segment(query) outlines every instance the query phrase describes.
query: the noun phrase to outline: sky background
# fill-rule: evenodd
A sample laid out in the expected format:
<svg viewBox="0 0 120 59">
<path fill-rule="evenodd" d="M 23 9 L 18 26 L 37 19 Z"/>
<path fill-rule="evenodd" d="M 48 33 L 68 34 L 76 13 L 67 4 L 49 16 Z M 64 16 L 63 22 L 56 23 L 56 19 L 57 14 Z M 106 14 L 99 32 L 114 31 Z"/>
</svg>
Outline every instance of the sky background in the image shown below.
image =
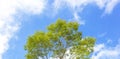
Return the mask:
<svg viewBox="0 0 120 59">
<path fill-rule="evenodd" d="M 43 31 L 47 31 L 46 28 L 49 24 L 53 23 L 59 18 L 63 19 L 67 21 L 76 21 L 80 23 L 79 32 L 80 30 L 83 34 L 83 37 L 87 36 L 91 36 L 96 38 L 96 43 L 94 49 L 93 56 L 92 54 L 91 58 L 98 59 L 120 59 L 120 0 L 0 0 L 0 59 L 25 59 L 24 54 L 25 56 L 26 51 L 24 50 L 24 46 L 26 42 L 28 36 L 34 34 L 34 32 L 38 30 Z"/>
</svg>

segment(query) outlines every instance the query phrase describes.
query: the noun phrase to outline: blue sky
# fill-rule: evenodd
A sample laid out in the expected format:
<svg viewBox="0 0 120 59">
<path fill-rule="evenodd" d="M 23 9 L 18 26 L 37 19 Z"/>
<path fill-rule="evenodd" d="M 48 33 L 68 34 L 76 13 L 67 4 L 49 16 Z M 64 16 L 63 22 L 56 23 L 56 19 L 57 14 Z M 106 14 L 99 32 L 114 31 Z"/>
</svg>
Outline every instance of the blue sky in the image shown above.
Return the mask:
<svg viewBox="0 0 120 59">
<path fill-rule="evenodd" d="M 83 37 L 87 36 L 91 36 L 96 38 L 96 43 L 94 48 L 94 52 L 91 58 L 98 59 L 120 59 L 120 18 L 120 0 L 23 0 L 25 1 L 17 0 L 0 0 L 0 59 L 25 59 L 24 54 L 25 56 L 26 51 L 24 50 L 24 46 L 26 42 L 28 36 L 33 34 L 36 30 L 46 31 L 46 27 L 50 24 L 53 23 L 59 18 L 63 19 L 67 21 L 78 21 L 80 24 L 79 31 L 82 31 L 83 33 Z"/>
</svg>

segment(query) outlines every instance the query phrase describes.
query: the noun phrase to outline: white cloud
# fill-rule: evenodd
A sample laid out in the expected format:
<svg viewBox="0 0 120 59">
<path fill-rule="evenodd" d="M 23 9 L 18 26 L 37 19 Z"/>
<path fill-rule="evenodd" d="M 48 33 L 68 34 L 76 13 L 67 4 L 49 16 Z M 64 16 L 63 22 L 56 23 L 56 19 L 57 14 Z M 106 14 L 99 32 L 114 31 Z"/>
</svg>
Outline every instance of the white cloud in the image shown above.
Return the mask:
<svg viewBox="0 0 120 59">
<path fill-rule="evenodd" d="M 100 9 L 104 9 L 104 13 L 102 14 L 108 14 L 112 13 L 113 10 L 115 6 L 119 3 L 120 3 L 120 0 L 94 0 L 94 4 L 95 2 L 96 4 Z"/>
<path fill-rule="evenodd" d="M 61 8 L 61 6 L 65 5 L 64 4 L 64 1 L 62 0 L 55 0 L 53 4 L 52 5 L 56 12 L 57 11 Z"/>
<path fill-rule="evenodd" d="M 83 20 L 81 20 L 80 16 L 75 12 L 74 11 L 74 16 L 73 21 L 77 21 L 80 25 L 85 25 L 85 21 Z"/>
<path fill-rule="evenodd" d="M 94 50 L 96 52 L 98 52 L 104 48 L 104 44 L 100 44 L 96 46 L 95 45 Z"/>
<path fill-rule="evenodd" d="M 20 12 L 17 12 L 18 9 L 27 13 L 35 14 L 39 14 L 43 12 L 45 5 L 46 4 L 44 0 L 0 0 L 0 59 L 2 59 L 2 55 L 6 52 L 9 47 L 9 44 L 8 43 L 10 40 L 15 34 L 19 29 L 20 27 L 20 20 L 14 18 L 14 14 L 15 15 L 21 16 L 18 14 L 16 14 Z"/>
<path fill-rule="evenodd" d="M 23 11 L 34 14 L 38 14 L 42 13 L 45 8 L 45 7 L 47 0 L 46 1 L 44 0 L 18 0 L 17 2 L 19 5 L 20 6 L 17 8 L 21 8 Z"/>
<path fill-rule="evenodd" d="M 67 5 L 76 10 L 79 9 L 80 11 L 84 9 L 84 7 L 85 7 L 89 4 L 95 3 L 100 9 L 104 9 L 104 13 L 106 14 L 110 14 L 113 10 L 115 6 L 119 3 L 120 3 L 120 0 L 66 0 L 64 1 L 68 4 Z"/>
<path fill-rule="evenodd" d="M 97 6 L 101 9 L 102 9 L 106 6 L 106 2 L 107 4 L 108 0 L 94 0 L 94 4 L 95 2 Z"/>
<path fill-rule="evenodd" d="M 114 47 L 108 47 L 104 45 L 106 44 L 99 44 L 94 47 L 94 52 L 91 59 L 120 59 L 120 40 L 119 43 Z"/>
<path fill-rule="evenodd" d="M 85 6 L 93 0 L 88 0 L 90 1 L 86 0 L 55 0 L 53 4 L 54 9 L 58 11 L 58 10 L 62 8 L 69 7 L 70 9 L 73 13 L 73 18 L 71 19 L 75 19 L 74 20 L 79 22 L 81 25 L 85 25 L 85 21 L 80 19 L 82 17 L 78 16 L 78 13 L 82 11 L 84 7 Z M 55 10 L 55 12 L 56 12 L 56 11 Z"/>
<path fill-rule="evenodd" d="M 91 0 L 65 0 L 65 1 L 67 5 L 68 6 L 75 10 L 76 9 L 82 9 L 87 5 L 93 1 Z"/>
<path fill-rule="evenodd" d="M 120 0 L 112 0 L 108 1 L 105 7 L 105 9 L 104 13 L 106 14 L 110 14 L 113 10 L 115 6 L 119 3 L 120 3 Z"/>
<path fill-rule="evenodd" d="M 57 10 L 58 13 L 58 10 L 62 8 L 69 7 L 69 9 L 73 12 L 73 16 L 77 11 L 77 14 L 83 11 L 86 6 L 92 4 L 94 4 L 99 7 L 99 8 L 104 10 L 103 14 L 105 15 L 106 14 L 110 14 L 113 10 L 116 5 L 120 2 L 120 0 L 54 0 L 53 7 L 55 10 Z M 56 13 L 56 11 L 54 12 Z M 80 16 L 78 17 L 80 18 Z M 74 12 L 75 12 L 75 13 L 74 14 Z M 74 16 L 74 18 L 75 18 L 75 17 Z M 81 21 L 82 20 L 80 20 L 80 21 Z"/>
</svg>

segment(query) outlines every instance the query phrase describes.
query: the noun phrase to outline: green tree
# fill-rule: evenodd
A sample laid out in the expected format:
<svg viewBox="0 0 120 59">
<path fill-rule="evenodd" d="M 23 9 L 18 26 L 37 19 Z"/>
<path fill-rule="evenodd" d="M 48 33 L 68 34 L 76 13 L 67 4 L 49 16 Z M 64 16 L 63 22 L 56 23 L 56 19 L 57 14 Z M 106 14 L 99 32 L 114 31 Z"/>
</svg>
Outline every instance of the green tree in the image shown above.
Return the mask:
<svg viewBox="0 0 120 59">
<path fill-rule="evenodd" d="M 64 20 L 59 19 L 55 22 L 57 23 L 50 24 L 47 28 L 48 31 L 46 32 L 38 31 L 34 34 L 28 37 L 25 47 L 25 50 L 27 50 L 26 59 L 39 59 L 39 57 L 43 59 L 49 59 L 50 57 L 54 58 L 65 59 L 66 55 L 67 57 L 68 55 L 66 52 L 69 50 L 69 57 L 73 59 L 88 59 L 90 58 L 90 54 L 93 52 L 94 42 L 95 44 L 95 39 L 91 37 L 88 37 L 82 38 L 82 33 L 78 31 L 79 24 L 77 23 L 79 22 L 67 22 Z"/>
</svg>

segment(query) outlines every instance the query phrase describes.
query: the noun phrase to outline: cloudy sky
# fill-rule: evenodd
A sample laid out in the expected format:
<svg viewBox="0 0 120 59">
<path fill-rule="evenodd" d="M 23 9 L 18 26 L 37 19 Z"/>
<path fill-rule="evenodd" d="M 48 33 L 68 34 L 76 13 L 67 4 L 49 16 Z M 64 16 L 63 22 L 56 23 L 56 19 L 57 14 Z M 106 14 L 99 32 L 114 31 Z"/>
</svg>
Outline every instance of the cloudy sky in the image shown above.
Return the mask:
<svg viewBox="0 0 120 59">
<path fill-rule="evenodd" d="M 46 31 L 46 27 L 50 24 L 54 22 L 59 18 L 64 19 L 67 21 L 77 21 L 81 24 L 80 27 L 79 31 L 81 31 L 83 32 L 83 36 L 91 36 L 96 38 L 97 40 L 94 49 L 95 50 L 91 58 L 98 59 L 120 59 L 120 0 L 0 0 L 0 59 L 25 59 L 24 54 L 25 56 L 26 51 L 24 50 L 24 46 L 26 42 L 28 36 L 32 34 L 37 30 L 39 30 Z"/>
</svg>

